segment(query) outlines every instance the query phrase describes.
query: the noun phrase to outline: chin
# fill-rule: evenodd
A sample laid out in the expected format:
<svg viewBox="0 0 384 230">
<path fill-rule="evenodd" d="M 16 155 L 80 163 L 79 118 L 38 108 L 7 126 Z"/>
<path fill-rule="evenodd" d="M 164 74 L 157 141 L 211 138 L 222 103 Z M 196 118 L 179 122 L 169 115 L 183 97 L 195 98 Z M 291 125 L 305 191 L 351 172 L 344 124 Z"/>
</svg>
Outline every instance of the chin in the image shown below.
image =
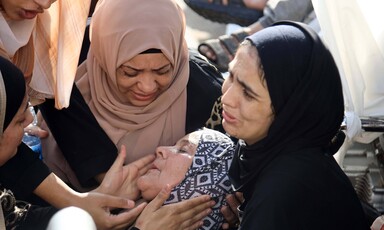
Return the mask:
<svg viewBox="0 0 384 230">
<path fill-rule="evenodd" d="M 152 200 L 157 196 L 160 191 L 156 192 L 154 188 L 151 189 L 146 191 L 142 191 L 141 194 L 143 199 L 150 202 Z"/>
</svg>

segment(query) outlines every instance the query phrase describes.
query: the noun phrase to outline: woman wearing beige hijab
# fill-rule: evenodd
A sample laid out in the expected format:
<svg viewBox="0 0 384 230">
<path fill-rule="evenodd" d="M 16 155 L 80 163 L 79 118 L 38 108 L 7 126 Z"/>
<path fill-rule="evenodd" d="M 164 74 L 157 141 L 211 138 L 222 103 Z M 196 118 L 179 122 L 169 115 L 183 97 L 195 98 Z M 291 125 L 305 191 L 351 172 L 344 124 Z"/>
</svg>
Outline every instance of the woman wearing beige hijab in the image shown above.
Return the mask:
<svg viewBox="0 0 384 230">
<path fill-rule="evenodd" d="M 78 55 L 76 50 L 80 50 L 82 38 L 89 6 L 89 1 L 61 0 L 54 3 L 50 0 L 0 0 L 0 54 L 2 63 L 10 63 L 2 67 L 3 78 L 6 70 L 11 83 L 7 86 L 13 94 L 18 94 L 16 82 L 20 82 L 19 89 L 25 87 L 24 77 L 28 81 L 29 97 L 34 103 L 46 98 L 57 98 L 57 107 L 65 107 L 68 102 L 77 66 Z M 16 137 L 14 131 L 11 140 L 1 141 L 7 148 L 14 147 L 16 155 L 0 166 L 0 180 L 2 185 L 12 190 L 14 195 L 19 199 L 27 201 L 32 192 L 57 208 L 61 208 L 73 205 L 83 208 L 89 212 L 97 224 L 98 228 L 112 228 L 133 220 L 143 208 L 142 206 L 122 215 L 111 215 L 106 206 L 132 207 L 126 199 L 108 196 L 95 192 L 84 194 L 76 192 L 69 187 L 54 174 L 49 171 L 42 161 L 38 159 L 28 147 L 23 142 L 13 146 L 22 136 Z M 12 72 L 16 68 L 9 61 L 13 62 L 20 70 L 16 74 Z M 1 99 L 0 107 L 5 109 L 6 103 Z M 6 90 L 0 86 L 1 95 L 5 94 Z M 16 125 L 20 129 L 20 117 Z M 26 109 L 26 99 L 22 108 Z M 0 134 L 1 139 L 6 138 Z M 5 115 L 1 110 L 1 116 Z M 27 226 L 28 230 L 33 226 Z M 24 97 L 24 94 L 18 96 Z"/>
<path fill-rule="evenodd" d="M 218 75 L 217 83 L 207 82 L 211 73 L 202 74 L 196 69 L 201 67 L 191 59 L 185 38 L 185 19 L 183 11 L 174 0 L 151 1 L 129 0 L 101 0 L 98 4 L 92 18 L 90 29 L 91 44 L 86 61 L 79 67 L 76 77 L 76 84 L 90 110 L 90 117 L 81 118 L 76 129 L 81 130 L 87 129 L 95 131 L 95 127 L 84 126 L 80 121 L 95 119 L 105 134 L 103 146 L 98 138 L 90 149 L 96 146 L 103 148 L 110 144 L 118 148 L 125 144 L 127 150 L 126 164 L 147 155 L 153 153 L 158 145 L 172 145 L 187 133 L 202 127 L 209 118 L 213 104 L 221 94 L 221 75 L 215 70 Z M 53 145 L 50 139 L 43 142 L 43 156 L 50 168 L 64 180 L 79 189 L 93 185 L 95 176 L 101 175 L 109 168 L 118 150 L 108 152 L 92 151 L 78 151 L 82 141 L 89 143 L 89 137 L 84 135 L 75 141 L 76 131 L 71 132 L 63 130 L 57 132 L 58 127 L 48 122 L 52 132 L 61 133 L 54 136 L 59 145 Z M 211 68 L 208 62 L 203 62 L 207 69 Z M 60 127 L 67 127 L 73 124 L 69 124 Z M 58 150 L 59 146 L 64 156 Z M 107 139 L 112 143 L 105 143 Z"/>
</svg>

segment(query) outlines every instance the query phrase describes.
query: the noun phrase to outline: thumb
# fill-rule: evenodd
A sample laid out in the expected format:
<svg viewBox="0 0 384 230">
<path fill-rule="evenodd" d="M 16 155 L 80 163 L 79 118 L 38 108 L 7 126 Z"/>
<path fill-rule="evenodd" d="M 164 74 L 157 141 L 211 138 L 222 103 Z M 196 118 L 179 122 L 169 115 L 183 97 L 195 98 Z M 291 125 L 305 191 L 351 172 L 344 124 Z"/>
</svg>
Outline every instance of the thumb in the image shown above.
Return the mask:
<svg viewBox="0 0 384 230">
<path fill-rule="evenodd" d="M 112 171 L 116 171 L 120 169 L 124 164 L 124 163 L 126 156 L 126 149 L 125 145 L 122 145 L 120 151 L 120 152 L 117 157 L 110 169 Z"/>
<path fill-rule="evenodd" d="M 169 197 L 171 192 L 171 189 L 169 184 L 167 184 L 159 193 L 148 205 L 151 209 L 156 210 L 160 208 Z"/>
</svg>

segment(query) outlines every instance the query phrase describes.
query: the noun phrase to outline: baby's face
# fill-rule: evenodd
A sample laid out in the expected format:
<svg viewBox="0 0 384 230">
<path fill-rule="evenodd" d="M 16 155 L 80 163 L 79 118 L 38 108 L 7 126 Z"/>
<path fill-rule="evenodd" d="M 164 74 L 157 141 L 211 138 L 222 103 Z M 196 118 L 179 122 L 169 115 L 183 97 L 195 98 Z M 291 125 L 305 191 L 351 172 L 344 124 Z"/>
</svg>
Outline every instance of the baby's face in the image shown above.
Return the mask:
<svg viewBox="0 0 384 230">
<path fill-rule="evenodd" d="M 164 146 L 156 148 L 156 158 L 153 164 L 153 168 L 151 169 L 137 180 L 138 187 L 142 194 L 142 197 L 146 200 L 152 200 L 160 191 L 163 188 L 168 184 L 172 187 L 176 186 L 184 179 L 185 175 L 192 163 L 193 158 L 196 152 L 201 133 L 200 131 L 196 131 L 182 138 L 173 146 Z"/>
</svg>

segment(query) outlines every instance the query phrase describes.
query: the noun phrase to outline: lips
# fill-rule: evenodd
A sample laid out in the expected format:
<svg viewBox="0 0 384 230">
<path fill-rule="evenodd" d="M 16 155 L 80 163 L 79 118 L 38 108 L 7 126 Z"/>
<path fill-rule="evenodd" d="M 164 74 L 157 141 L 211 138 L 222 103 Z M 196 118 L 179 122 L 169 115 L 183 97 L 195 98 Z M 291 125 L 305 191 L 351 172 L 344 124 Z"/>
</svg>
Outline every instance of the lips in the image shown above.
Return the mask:
<svg viewBox="0 0 384 230">
<path fill-rule="evenodd" d="M 234 123 L 236 122 L 236 118 L 229 113 L 227 111 L 223 110 L 222 115 L 224 120 L 228 123 Z"/>
<path fill-rule="evenodd" d="M 156 97 L 156 93 L 148 94 L 143 94 L 132 92 L 134 93 L 132 93 L 136 100 L 143 101 L 148 101 L 152 100 Z"/>
<path fill-rule="evenodd" d="M 43 13 L 43 10 L 23 10 L 21 14 L 21 17 L 25 19 L 32 19 L 36 17 L 38 15 L 36 14 Z"/>
</svg>

